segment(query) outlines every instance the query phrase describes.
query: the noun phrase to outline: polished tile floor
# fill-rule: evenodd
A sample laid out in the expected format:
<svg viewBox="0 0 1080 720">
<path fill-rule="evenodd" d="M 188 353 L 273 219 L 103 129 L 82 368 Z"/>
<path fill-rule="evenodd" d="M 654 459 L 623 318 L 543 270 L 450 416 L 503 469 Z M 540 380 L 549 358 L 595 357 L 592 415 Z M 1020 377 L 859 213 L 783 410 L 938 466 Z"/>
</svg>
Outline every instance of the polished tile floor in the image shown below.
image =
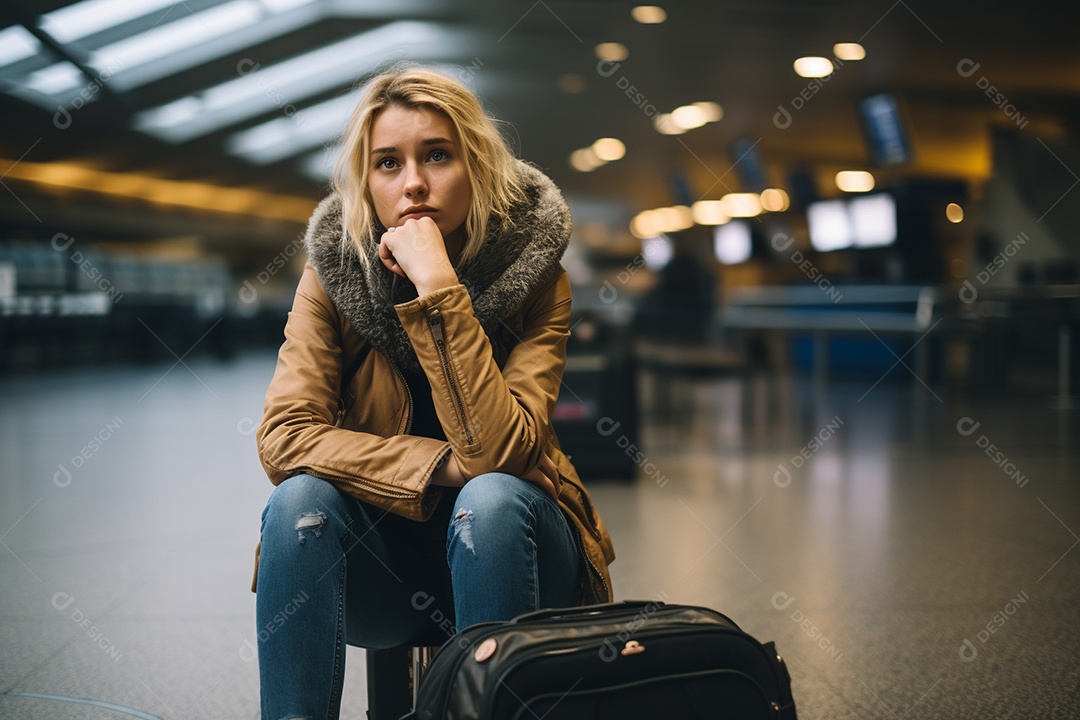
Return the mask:
<svg viewBox="0 0 1080 720">
<path fill-rule="evenodd" d="M 775 640 L 790 666 L 801 718 L 1080 718 L 1080 415 L 1058 408 L 1039 390 L 965 396 L 904 381 L 851 380 L 816 389 L 796 380 L 729 378 L 675 388 L 675 413 L 656 414 L 659 398 L 644 397 L 643 449 L 653 474 L 632 483 L 594 481 L 593 493 L 615 539 L 619 557 L 612 569 L 618 597 L 707 605 L 720 609 L 761 640 Z M 270 352 L 223 364 L 206 359 L 175 365 L 67 370 L 0 381 L 0 718 L 258 718 L 254 597 L 248 589 L 260 511 L 271 489 L 255 458 L 253 432 L 274 360 Z M 342 717 L 363 717 L 366 704 L 362 651 L 350 647 Z"/>
</svg>

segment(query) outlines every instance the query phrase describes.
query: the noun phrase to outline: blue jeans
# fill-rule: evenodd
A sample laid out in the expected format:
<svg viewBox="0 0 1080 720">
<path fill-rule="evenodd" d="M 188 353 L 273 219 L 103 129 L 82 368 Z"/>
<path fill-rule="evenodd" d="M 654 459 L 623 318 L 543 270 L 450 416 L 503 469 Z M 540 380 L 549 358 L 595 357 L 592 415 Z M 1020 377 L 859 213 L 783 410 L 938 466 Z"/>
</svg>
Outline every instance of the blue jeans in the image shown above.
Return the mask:
<svg viewBox="0 0 1080 720">
<path fill-rule="evenodd" d="M 564 607 L 578 603 L 584 569 L 575 536 L 559 506 L 534 485 L 509 475 L 493 473 L 472 478 L 460 491 L 447 489 L 428 522 L 415 522 L 363 503 L 323 480 L 304 474 L 289 478 L 276 487 L 263 511 L 256 605 L 262 716 L 265 720 L 288 718 L 338 718 L 347 644 L 371 648 L 388 648 L 419 640 L 438 645 L 459 629 L 483 621 L 503 620 L 544 607 Z"/>
</svg>

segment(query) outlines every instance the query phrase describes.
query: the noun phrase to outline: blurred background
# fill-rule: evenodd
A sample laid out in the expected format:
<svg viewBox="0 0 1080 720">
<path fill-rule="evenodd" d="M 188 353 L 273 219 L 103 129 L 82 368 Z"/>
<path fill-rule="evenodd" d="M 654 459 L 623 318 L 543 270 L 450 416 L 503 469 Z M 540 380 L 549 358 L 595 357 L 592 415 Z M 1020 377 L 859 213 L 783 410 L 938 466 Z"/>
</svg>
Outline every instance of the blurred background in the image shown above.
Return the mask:
<svg viewBox="0 0 1080 720">
<path fill-rule="evenodd" d="M 413 60 L 455 76 L 478 94 L 517 151 L 559 184 L 575 216 L 565 265 L 574 285 L 574 315 L 557 421 L 561 442 L 590 485 L 616 543 L 616 596 L 715 606 L 761 639 L 776 639 L 792 671 L 799 714 L 811 718 L 1070 716 L 1080 699 L 1078 569 L 1077 400 L 1080 287 L 1080 7 L 1072 3 L 877 1 L 670 2 L 658 7 L 608 1 L 248 0 L 8 0 L 0 10 L 0 651 L 0 717 L 258 717 L 257 632 L 249 580 L 261 509 L 272 488 L 256 460 L 253 434 L 304 258 L 301 239 L 309 213 L 324 195 L 345 122 L 364 80 L 394 61 Z M 366 707 L 362 651 L 350 647 L 343 716 L 362 717 Z"/>
</svg>

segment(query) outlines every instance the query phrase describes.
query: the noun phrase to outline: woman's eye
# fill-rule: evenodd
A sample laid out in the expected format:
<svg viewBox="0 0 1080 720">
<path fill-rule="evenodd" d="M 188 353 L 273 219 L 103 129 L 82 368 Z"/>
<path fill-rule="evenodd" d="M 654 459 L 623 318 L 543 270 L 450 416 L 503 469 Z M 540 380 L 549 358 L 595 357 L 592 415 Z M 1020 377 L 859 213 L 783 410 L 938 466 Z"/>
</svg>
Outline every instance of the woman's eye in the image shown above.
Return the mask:
<svg viewBox="0 0 1080 720">
<path fill-rule="evenodd" d="M 384 169 L 392 169 L 395 163 L 394 159 L 387 157 L 383 157 L 376 163 L 376 167 Z"/>
<path fill-rule="evenodd" d="M 438 162 L 447 159 L 450 155 L 444 150 L 434 150 L 431 154 L 431 159 Z"/>
</svg>

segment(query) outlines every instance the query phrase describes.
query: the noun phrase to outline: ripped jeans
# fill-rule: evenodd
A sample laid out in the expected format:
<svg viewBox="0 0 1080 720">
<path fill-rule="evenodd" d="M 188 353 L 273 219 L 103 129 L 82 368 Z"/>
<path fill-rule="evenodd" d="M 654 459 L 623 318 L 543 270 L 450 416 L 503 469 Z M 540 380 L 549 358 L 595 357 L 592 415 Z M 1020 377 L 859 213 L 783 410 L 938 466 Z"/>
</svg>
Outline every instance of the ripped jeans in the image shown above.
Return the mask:
<svg viewBox="0 0 1080 720">
<path fill-rule="evenodd" d="M 263 512 L 256 606 L 261 705 L 263 720 L 338 718 L 347 644 L 372 648 L 394 647 L 420 639 L 441 644 L 456 630 L 478 622 L 507 619 L 538 608 L 571 606 L 579 600 L 584 566 L 575 536 L 560 508 L 535 485 L 506 474 L 490 473 L 471 479 L 460 491 L 446 488 L 433 516 L 426 522 L 412 521 L 363 503 L 323 480 L 304 474 L 289 478 L 275 488 Z"/>
</svg>

